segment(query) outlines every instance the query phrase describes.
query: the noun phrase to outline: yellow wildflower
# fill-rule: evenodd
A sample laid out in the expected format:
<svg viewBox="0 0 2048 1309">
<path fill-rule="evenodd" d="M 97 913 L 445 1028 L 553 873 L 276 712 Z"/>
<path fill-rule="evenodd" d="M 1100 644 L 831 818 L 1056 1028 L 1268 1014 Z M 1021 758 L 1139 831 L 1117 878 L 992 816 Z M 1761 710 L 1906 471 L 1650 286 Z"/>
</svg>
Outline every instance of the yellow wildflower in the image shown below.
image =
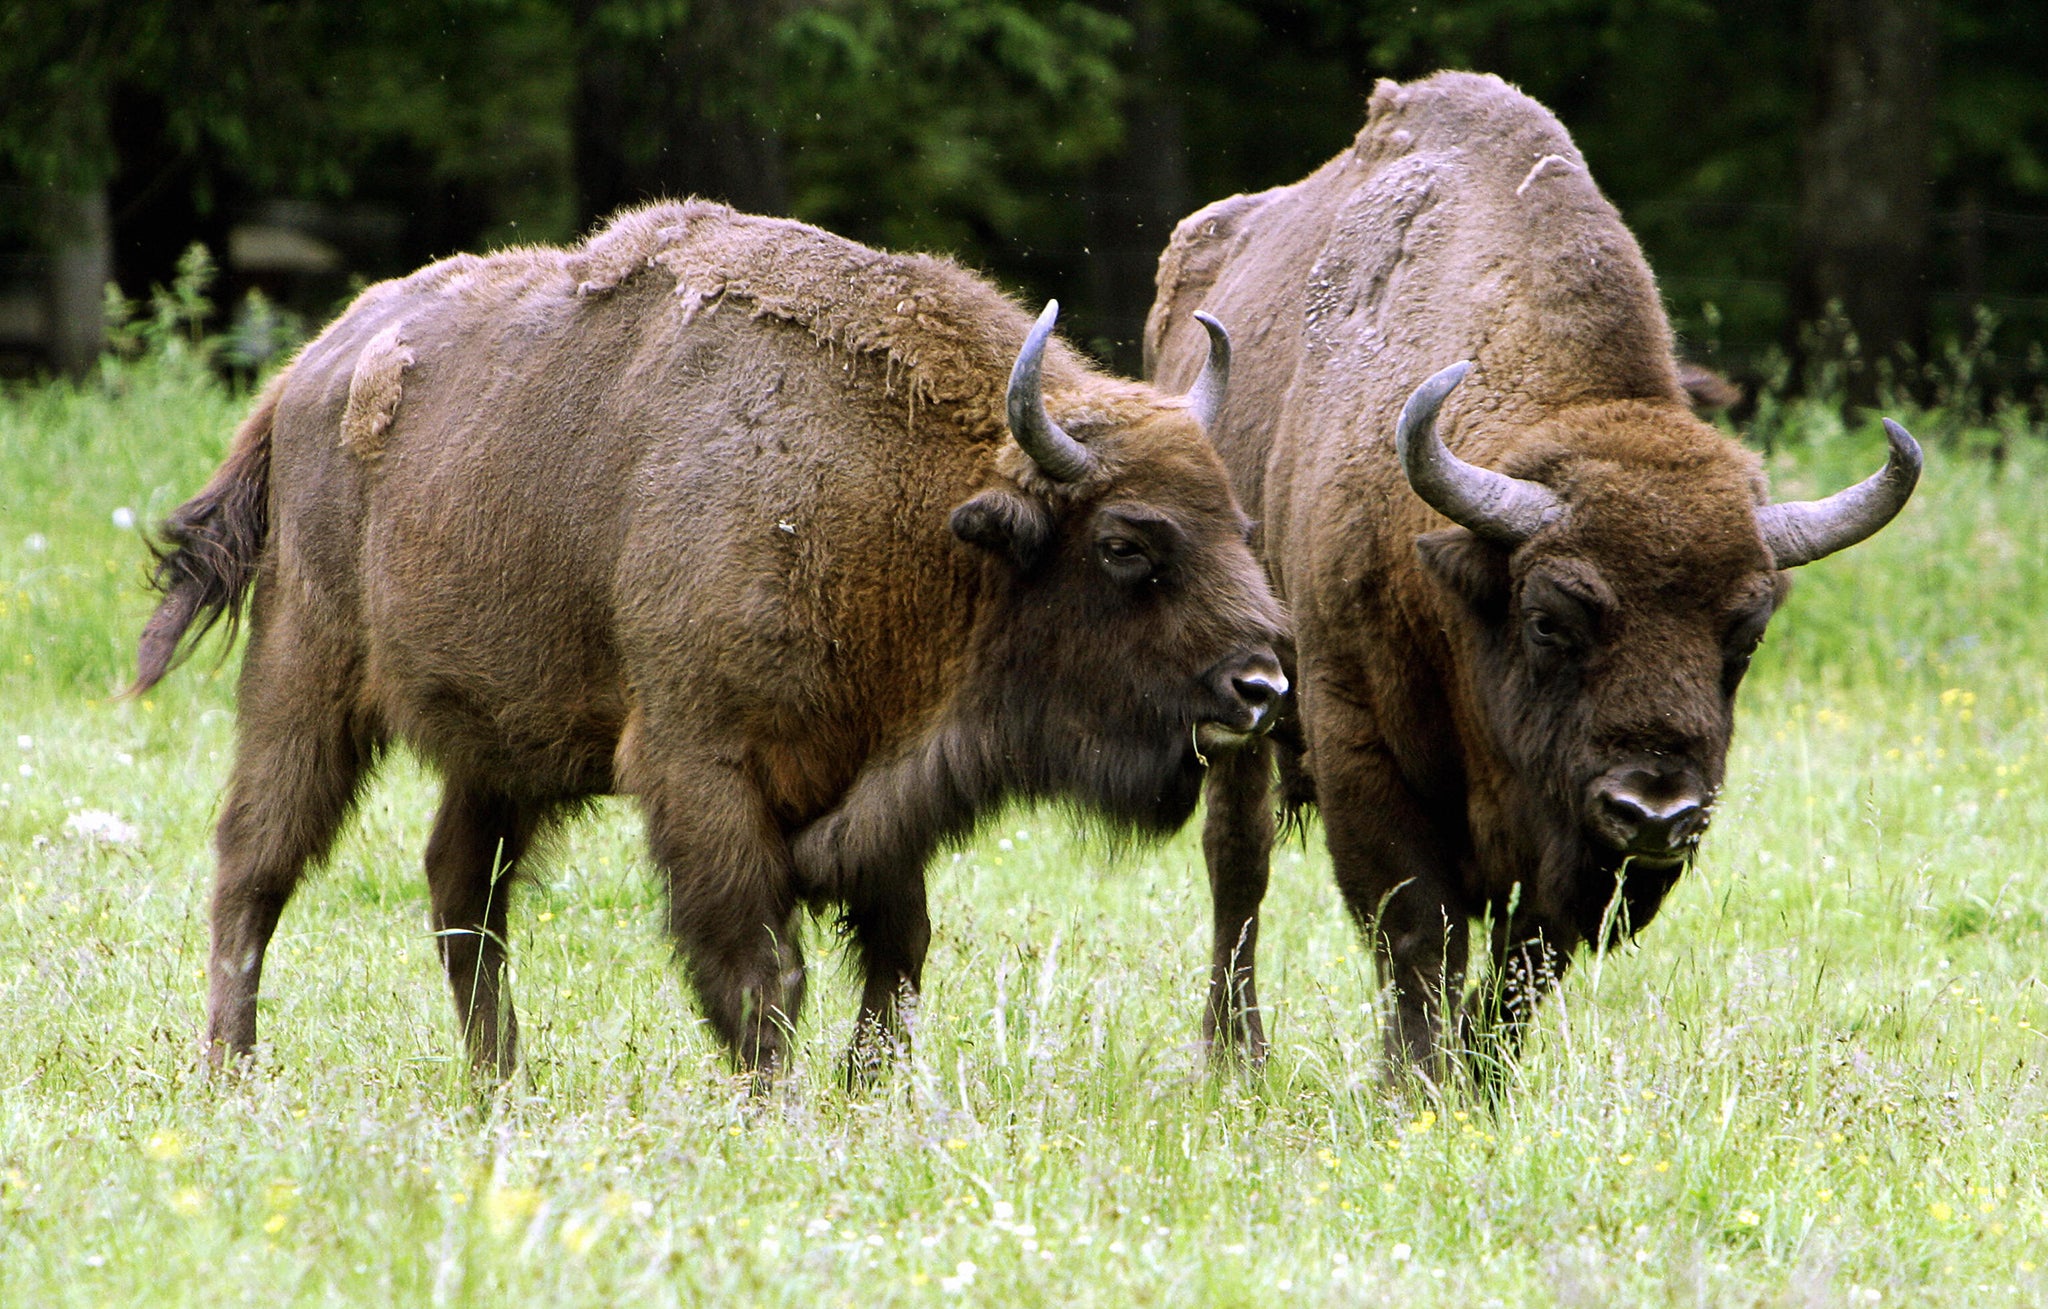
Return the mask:
<svg viewBox="0 0 2048 1309">
<path fill-rule="evenodd" d="M 571 1216 L 563 1221 L 558 1234 L 558 1242 L 569 1254 L 579 1256 L 585 1253 L 595 1241 L 599 1230 L 597 1223 L 581 1216 Z"/>
<path fill-rule="evenodd" d="M 163 1130 L 152 1134 L 144 1143 L 144 1152 L 150 1158 L 159 1162 L 172 1162 L 182 1157 L 186 1150 L 186 1142 L 180 1133 L 172 1130 Z"/>
<path fill-rule="evenodd" d="M 539 1206 L 542 1198 L 538 1189 L 521 1187 L 495 1187 L 485 1196 L 485 1209 L 492 1232 L 500 1236 L 506 1235 L 532 1216 Z"/>
</svg>

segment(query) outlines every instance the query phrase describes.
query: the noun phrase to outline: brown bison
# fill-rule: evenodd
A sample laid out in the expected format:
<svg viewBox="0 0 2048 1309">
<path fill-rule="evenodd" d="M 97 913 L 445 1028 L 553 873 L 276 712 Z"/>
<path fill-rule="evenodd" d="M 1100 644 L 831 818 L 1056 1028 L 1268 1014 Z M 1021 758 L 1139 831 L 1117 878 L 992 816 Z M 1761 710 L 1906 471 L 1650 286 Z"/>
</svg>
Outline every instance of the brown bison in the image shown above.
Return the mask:
<svg viewBox="0 0 2048 1309">
<path fill-rule="evenodd" d="M 1900 510 L 1919 475 L 1919 448 L 1894 424 L 1886 470 L 1826 501 L 1772 505 L 1756 458 L 1692 414 L 1674 368 L 1672 335 L 1643 256 L 1557 120 L 1495 77 L 1443 73 L 1413 85 L 1379 84 L 1355 145 L 1300 183 L 1219 202 L 1181 222 L 1161 263 L 1146 348 L 1161 384 L 1195 376 L 1202 351 L 1181 323 L 1198 306 L 1234 327 L 1245 349 L 1213 436 L 1261 533 L 1256 544 L 1296 624 L 1298 720 L 1275 733 L 1286 803 L 1319 805 L 1341 895 L 1372 941 L 1394 1005 L 1385 1033 L 1390 1069 L 1440 1074 L 1444 1014 L 1463 990 L 1471 922 L 1489 923 L 1493 980 L 1461 1005 L 1460 1045 L 1507 1058 L 1531 1009 L 1580 947 L 1644 927 L 1693 855 L 1721 788 L 1736 689 L 1794 568 L 1866 538 Z M 1274 831 L 1266 745 L 1212 771 L 1205 842 L 1217 918 L 1207 1032 L 1224 1049 L 1263 1050 L 1251 957 Z"/>
<path fill-rule="evenodd" d="M 1248 524 L 1201 426 L 1221 399 L 1228 341 L 1214 328 L 1212 365 L 1186 399 L 1098 374 L 996 290 L 947 260 L 878 253 L 808 227 L 692 201 L 629 212 L 580 246 L 454 258 L 367 291 L 266 389 L 209 486 L 167 520 L 157 582 L 165 596 L 141 637 L 138 690 L 158 681 L 192 631 L 251 600 L 235 762 L 218 829 L 205 1045 L 213 1061 L 251 1050 L 264 949 L 306 864 L 323 856 L 385 745 L 404 741 L 440 771 L 446 788 L 425 859 L 433 920 L 473 1065 L 502 1076 L 516 1059 L 513 1009 L 504 988 L 509 887 L 536 841 L 588 796 L 635 795 L 668 896 L 668 926 L 709 1021 L 740 1067 L 767 1072 L 784 1058 L 805 985 L 795 911 L 837 905 L 865 975 L 855 1066 L 898 1030 L 897 998 L 918 985 L 929 936 L 923 868 L 933 850 L 1009 798 L 1072 801 L 1120 827 L 1158 833 L 1182 824 L 1198 799 L 1203 754 L 1258 734 L 1286 689 L 1274 650 L 1282 618 L 1246 541 Z"/>
</svg>

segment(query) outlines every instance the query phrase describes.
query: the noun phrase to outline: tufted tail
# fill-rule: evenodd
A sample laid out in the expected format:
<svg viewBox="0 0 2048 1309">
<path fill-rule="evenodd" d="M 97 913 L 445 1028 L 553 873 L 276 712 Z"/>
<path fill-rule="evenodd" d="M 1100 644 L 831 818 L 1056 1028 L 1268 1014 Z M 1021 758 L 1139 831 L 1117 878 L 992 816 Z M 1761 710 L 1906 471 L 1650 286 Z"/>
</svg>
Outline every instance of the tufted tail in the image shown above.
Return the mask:
<svg viewBox="0 0 2048 1309">
<path fill-rule="evenodd" d="M 159 541 L 150 547 L 156 561 L 151 585 L 164 596 L 145 626 L 139 641 L 137 678 L 125 694 L 138 695 L 155 685 L 174 665 L 182 661 L 224 615 L 228 620 L 228 640 L 232 644 L 248 589 L 255 577 L 268 534 L 268 498 L 272 428 L 283 375 L 266 389 L 253 412 L 238 429 L 231 452 L 201 493 L 175 510 L 159 529 Z"/>
</svg>

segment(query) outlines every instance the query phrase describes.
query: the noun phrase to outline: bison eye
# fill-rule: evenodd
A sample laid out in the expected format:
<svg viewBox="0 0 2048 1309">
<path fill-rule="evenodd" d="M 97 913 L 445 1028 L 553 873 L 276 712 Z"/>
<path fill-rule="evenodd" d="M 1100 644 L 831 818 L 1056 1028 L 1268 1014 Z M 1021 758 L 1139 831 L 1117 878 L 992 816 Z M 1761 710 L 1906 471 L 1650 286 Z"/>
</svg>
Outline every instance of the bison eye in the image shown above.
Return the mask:
<svg viewBox="0 0 2048 1309">
<path fill-rule="evenodd" d="M 1551 614 L 1541 611 L 1534 611 L 1526 618 L 1526 630 L 1529 640 L 1536 645 L 1546 647 L 1561 647 L 1568 643 L 1569 637 L 1563 625 Z"/>
<path fill-rule="evenodd" d="M 1154 571 L 1154 563 L 1143 545 L 1127 537 L 1119 536 L 1107 536 L 1098 540 L 1097 548 L 1101 564 L 1112 577 L 1123 583 L 1135 583 L 1148 579 Z"/>
</svg>

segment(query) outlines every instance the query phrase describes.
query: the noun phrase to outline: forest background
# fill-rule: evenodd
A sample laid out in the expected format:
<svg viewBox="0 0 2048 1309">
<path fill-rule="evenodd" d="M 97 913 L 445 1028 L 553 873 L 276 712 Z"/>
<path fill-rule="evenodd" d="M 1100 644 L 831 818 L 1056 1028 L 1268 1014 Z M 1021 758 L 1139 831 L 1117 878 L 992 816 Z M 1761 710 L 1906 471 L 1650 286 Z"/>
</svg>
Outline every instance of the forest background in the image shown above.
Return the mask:
<svg viewBox="0 0 2048 1309">
<path fill-rule="evenodd" d="M 41 0 L 0 13 L 0 369 L 82 371 L 102 350 L 102 290 L 111 277 L 133 298 L 170 281 L 181 251 L 203 241 L 224 268 L 223 313 L 256 288 L 279 310 L 242 331 L 251 361 L 329 316 L 355 286 L 457 251 L 573 238 L 620 205 L 693 193 L 810 221 L 872 244 L 950 252 L 1032 298 L 1060 297 L 1071 336 L 1132 373 L 1155 261 L 1175 221 L 1211 199 L 1294 180 L 1349 143 L 1375 80 L 1462 66 L 1504 75 L 1557 111 L 1647 249 L 1689 354 L 1759 391 L 1817 391 L 2040 419 L 2048 359 L 2048 26 L 2034 7 L 1997 0 L 1467 0 L 1459 5 L 1317 0 L 370 0 L 345 5 L 264 0 Z"/>
</svg>

